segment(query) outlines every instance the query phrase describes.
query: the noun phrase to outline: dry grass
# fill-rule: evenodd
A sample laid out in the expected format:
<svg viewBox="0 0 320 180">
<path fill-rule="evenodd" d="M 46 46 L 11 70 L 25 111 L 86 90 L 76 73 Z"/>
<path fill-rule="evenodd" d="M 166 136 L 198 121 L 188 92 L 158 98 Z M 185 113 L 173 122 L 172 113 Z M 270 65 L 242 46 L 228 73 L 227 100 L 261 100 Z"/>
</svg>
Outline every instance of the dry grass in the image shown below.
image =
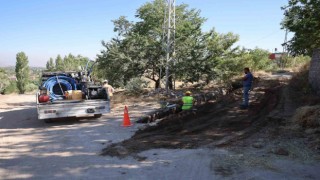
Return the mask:
<svg viewBox="0 0 320 180">
<path fill-rule="evenodd" d="M 315 128 L 320 126 L 320 105 L 316 105 L 318 106 L 305 106 L 297 109 L 293 117 L 293 121 L 297 123 L 301 126 L 305 128 Z"/>
<path fill-rule="evenodd" d="M 306 64 L 300 68 L 292 78 L 290 82 L 290 85 L 292 89 L 299 91 L 301 91 L 306 94 L 306 93 L 310 93 L 311 88 L 308 81 L 309 72 L 309 68 L 310 64 Z"/>
<path fill-rule="evenodd" d="M 253 72 L 253 75 L 256 77 L 267 77 L 272 75 L 272 73 L 270 72 L 262 71 L 261 70 Z"/>
</svg>

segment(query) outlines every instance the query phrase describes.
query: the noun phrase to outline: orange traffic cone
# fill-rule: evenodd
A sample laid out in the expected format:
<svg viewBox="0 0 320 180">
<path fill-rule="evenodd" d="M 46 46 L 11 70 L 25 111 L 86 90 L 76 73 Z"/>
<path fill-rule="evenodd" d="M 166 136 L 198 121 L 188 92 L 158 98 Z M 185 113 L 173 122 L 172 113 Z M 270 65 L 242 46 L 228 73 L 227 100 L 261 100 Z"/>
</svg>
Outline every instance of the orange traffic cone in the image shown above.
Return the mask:
<svg viewBox="0 0 320 180">
<path fill-rule="evenodd" d="M 127 106 L 125 106 L 124 113 L 123 123 L 122 126 L 126 127 L 131 126 L 130 118 L 128 112 Z"/>
</svg>

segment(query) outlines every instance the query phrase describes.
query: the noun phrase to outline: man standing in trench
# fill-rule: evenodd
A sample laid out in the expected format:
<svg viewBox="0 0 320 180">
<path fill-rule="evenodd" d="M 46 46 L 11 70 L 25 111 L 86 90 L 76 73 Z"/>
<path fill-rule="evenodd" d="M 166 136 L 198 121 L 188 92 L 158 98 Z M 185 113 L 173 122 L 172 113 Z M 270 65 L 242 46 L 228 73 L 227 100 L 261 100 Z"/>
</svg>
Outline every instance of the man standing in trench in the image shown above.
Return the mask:
<svg viewBox="0 0 320 180">
<path fill-rule="evenodd" d="M 243 102 L 240 107 L 242 109 L 247 109 L 249 106 L 249 92 L 252 86 L 253 78 L 253 76 L 250 71 L 248 67 L 244 68 L 244 70 L 245 76 L 242 78 L 243 82 Z"/>
</svg>

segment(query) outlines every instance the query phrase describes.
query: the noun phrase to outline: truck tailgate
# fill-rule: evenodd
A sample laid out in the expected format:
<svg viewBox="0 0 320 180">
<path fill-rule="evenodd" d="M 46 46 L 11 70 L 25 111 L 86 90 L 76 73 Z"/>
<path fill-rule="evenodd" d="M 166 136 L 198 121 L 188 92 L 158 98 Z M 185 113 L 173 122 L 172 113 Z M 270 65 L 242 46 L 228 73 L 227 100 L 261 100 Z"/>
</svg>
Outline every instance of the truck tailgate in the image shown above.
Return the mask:
<svg viewBox="0 0 320 180">
<path fill-rule="evenodd" d="M 40 103 L 42 104 L 37 104 L 38 118 L 39 119 L 59 118 L 64 117 L 77 117 L 89 115 L 102 114 L 109 113 L 110 111 L 110 102 L 105 100 L 83 100 L 85 101 L 75 102 L 66 102 L 60 103 L 46 104 Z"/>
</svg>

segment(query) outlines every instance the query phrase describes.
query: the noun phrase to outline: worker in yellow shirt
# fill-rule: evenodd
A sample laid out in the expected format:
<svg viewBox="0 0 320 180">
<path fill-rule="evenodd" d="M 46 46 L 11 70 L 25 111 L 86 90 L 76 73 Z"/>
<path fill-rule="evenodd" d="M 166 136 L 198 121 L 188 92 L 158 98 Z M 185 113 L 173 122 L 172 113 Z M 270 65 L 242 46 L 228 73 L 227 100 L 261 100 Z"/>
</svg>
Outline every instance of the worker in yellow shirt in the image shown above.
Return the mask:
<svg viewBox="0 0 320 180">
<path fill-rule="evenodd" d="M 192 110 L 193 104 L 194 104 L 194 100 L 192 96 L 191 97 L 191 93 L 190 91 L 186 91 L 185 94 L 186 95 L 182 97 L 183 107 L 182 105 L 182 110 Z"/>
</svg>

